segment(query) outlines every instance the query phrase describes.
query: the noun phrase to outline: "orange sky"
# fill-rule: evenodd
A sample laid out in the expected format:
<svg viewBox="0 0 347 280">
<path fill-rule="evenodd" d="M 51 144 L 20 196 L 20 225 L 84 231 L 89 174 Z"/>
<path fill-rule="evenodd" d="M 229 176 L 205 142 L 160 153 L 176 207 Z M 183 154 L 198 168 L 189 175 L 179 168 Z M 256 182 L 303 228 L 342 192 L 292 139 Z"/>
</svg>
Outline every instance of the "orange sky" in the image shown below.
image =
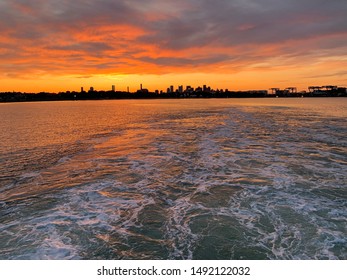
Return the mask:
<svg viewBox="0 0 347 280">
<path fill-rule="evenodd" d="M 22 91 L 26 92 L 79 90 L 83 86 L 86 90 L 91 86 L 98 90 L 110 89 L 113 84 L 117 90 L 137 90 L 141 83 L 150 90 L 165 89 L 170 85 L 190 85 L 194 87 L 206 84 L 214 88 L 227 88 L 231 90 L 260 89 L 295 86 L 302 90 L 311 85 L 333 84 L 347 87 L 347 32 L 347 1 L 302 0 L 298 1 L 276 0 L 198 0 L 149 0 L 145 1 L 125 0 L 116 1 L 108 0 L 76 0 L 72 1 L 58 0 L 2 0 L 0 6 L 0 91 Z"/>
</svg>

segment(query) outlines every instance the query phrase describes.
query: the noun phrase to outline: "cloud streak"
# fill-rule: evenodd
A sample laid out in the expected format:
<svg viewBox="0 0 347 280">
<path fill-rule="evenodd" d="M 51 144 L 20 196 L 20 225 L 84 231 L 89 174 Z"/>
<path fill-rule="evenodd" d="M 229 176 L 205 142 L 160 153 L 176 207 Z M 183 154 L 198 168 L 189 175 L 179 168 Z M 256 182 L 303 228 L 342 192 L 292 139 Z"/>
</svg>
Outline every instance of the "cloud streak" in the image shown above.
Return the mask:
<svg viewBox="0 0 347 280">
<path fill-rule="evenodd" d="M 180 0 L 176 1 L 158 0 L 137 1 L 133 0 L 86 0 L 2 0 L 0 4 L 0 71 L 8 75 L 21 77 L 39 71 L 48 74 L 86 76 L 105 73 L 156 74 L 183 72 L 210 72 L 212 66 L 215 72 L 221 71 L 233 73 L 261 65 L 263 69 L 271 70 L 283 64 L 292 67 L 301 65 L 303 60 L 310 64 L 337 55 L 346 58 L 347 21 L 345 13 L 347 9 L 347 2 L 343 0 L 294 0 L 290 1 L 282 0 Z"/>
</svg>

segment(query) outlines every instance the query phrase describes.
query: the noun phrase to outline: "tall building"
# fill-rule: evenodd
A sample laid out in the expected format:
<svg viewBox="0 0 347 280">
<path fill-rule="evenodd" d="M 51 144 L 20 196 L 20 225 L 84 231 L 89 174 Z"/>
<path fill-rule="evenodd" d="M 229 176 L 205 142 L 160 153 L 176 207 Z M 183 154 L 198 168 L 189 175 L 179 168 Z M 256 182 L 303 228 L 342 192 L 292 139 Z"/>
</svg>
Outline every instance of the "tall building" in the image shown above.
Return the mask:
<svg viewBox="0 0 347 280">
<path fill-rule="evenodd" d="M 170 87 L 170 92 L 173 93 L 174 91 L 174 86 L 172 84 Z"/>
<path fill-rule="evenodd" d="M 115 92 L 115 85 L 112 85 L 112 91 Z"/>
</svg>

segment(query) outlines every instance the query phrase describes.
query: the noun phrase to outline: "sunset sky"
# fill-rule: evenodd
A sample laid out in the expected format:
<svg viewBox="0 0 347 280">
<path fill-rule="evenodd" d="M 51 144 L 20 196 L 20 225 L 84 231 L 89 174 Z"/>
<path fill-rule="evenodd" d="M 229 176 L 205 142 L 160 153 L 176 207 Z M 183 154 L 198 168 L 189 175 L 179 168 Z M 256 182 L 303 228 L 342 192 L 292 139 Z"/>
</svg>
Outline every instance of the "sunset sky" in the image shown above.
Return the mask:
<svg viewBox="0 0 347 280">
<path fill-rule="evenodd" d="M 145 0 L 141 1 L 129 0 L 0 0 L 0 91 L 23 91 L 27 92 L 79 90 L 82 86 L 86 89 L 93 85 L 96 90 L 110 89 L 113 84 L 117 90 L 126 90 L 128 85 L 133 92 L 139 88 L 140 83 L 150 90 L 165 89 L 170 85 L 190 85 L 194 87 L 205 84 L 218 88 L 233 90 L 281 88 L 296 86 L 301 91 L 309 86 L 330 84 L 347 87 L 347 0 Z"/>
</svg>

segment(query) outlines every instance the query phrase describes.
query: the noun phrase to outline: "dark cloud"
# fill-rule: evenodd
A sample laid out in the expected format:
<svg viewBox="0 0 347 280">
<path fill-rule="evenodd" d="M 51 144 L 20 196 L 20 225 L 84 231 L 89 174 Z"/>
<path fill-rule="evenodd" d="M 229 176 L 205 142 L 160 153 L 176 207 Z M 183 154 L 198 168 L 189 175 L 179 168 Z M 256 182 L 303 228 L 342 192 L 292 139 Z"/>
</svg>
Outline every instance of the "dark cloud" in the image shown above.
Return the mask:
<svg viewBox="0 0 347 280">
<path fill-rule="evenodd" d="M 347 1 L 334 0 L 330 1 L 312 0 L 290 1 L 259 0 L 255 1 L 243 0 L 228 1 L 224 0 L 216 1 L 199 0 L 190 2 L 195 4 L 188 10 L 171 18 L 150 23 L 151 34 L 143 36 L 142 41 L 147 42 L 155 42 L 165 47 L 174 49 L 204 46 L 212 43 L 224 46 L 251 44 L 258 43 L 263 44 L 278 43 L 290 40 L 301 40 L 311 37 L 320 36 L 336 32 L 347 32 L 347 22 L 345 14 L 347 10 Z"/>
<path fill-rule="evenodd" d="M 53 45 L 49 46 L 48 49 L 66 51 L 75 51 L 91 53 L 95 54 L 104 53 L 102 52 L 113 50 L 112 46 L 106 43 L 102 42 L 81 42 L 77 43 L 64 45 L 56 45 L 58 46 Z"/>
<path fill-rule="evenodd" d="M 184 67 L 184 66 L 193 67 L 204 65 L 212 65 L 221 62 L 223 62 L 231 60 L 230 56 L 224 55 L 211 55 L 211 56 L 199 58 L 193 58 L 171 57 L 160 57 L 156 58 L 150 57 L 142 57 L 138 59 L 141 60 L 141 61 L 154 64 L 161 66 L 165 66 Z"/>
</svg>

